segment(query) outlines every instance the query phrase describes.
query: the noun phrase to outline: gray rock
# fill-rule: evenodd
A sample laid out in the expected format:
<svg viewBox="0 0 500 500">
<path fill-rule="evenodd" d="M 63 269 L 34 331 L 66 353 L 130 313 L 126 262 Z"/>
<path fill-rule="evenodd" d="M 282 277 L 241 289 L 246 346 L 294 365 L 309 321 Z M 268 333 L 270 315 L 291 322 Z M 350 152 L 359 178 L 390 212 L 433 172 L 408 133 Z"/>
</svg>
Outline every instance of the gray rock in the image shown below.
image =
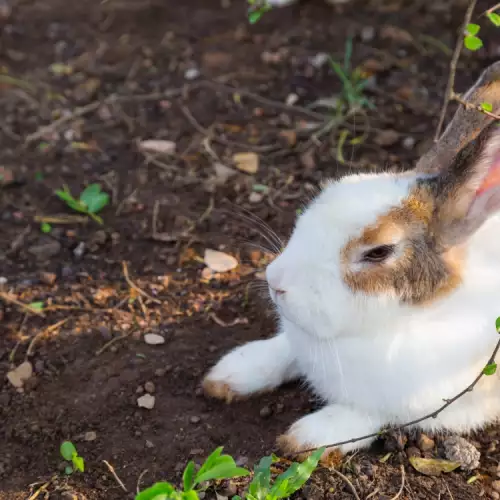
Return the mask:
<svg viewBox="0 0 500 500">
<path fill-rule="evenodd" d="M 469 442 L 465 439 L 459 436 L 451 436 L 446 438 L 443 444 L 446 458 L 452 461 L 459 462 L 463 470 L 471 471 L 479 467 L 480 452 Z"/>
</svg>

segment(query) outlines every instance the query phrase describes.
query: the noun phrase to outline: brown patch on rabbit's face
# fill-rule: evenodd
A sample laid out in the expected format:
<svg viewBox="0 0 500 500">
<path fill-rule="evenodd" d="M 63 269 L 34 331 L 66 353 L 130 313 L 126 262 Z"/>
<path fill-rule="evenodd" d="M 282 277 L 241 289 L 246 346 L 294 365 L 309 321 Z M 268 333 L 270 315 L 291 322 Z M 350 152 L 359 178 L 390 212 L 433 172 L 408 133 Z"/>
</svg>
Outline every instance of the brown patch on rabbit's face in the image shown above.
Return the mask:
<svg viewBox="0 0 500 500">
<path fill-rule="evenodd" d="M 381 215 L 373 225 L 365 228 L 359 237 L 349 240 L 341 252 L 341 263 L 344 282 L 352 291 L 364 293 L 369 295 L 386 294 L 398 297 L 402 302 L 417 305 L 427 304 L 445 296 L 458 287 L 461 282 L 461 264 L 463 260 L 463 251 L 457 247 L 439 254 L 432 233 L 432 224 L 436 202 L 431 189 L 424 182 L 416 185 L 400 205 Z M 364 259 L 364 255 L 371 249 L 384 245 L 393 247 L 393 252 L 389 257 L 379 262 L 371 262 Z"/>
</svg>

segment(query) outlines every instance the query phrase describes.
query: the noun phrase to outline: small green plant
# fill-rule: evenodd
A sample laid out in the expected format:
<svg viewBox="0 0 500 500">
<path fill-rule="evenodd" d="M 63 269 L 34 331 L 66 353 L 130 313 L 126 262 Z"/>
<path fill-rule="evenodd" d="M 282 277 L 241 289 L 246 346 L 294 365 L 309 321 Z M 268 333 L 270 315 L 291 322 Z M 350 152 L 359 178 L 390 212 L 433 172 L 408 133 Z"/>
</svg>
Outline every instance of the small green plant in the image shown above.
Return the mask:
<svg viewBox="0 0 500 500">
<path fill-rule="evenodd" d="M 341 100 L 338 107 L 344 108 L 347 104 L 348 110 L 359 110 L 367 107 L 373 109 L 374 105 L 364 94 L 364 90 L 368 82 L 360 68 L 351 68 L 352 49 L 353 51 L 352 39 L 348 38 L 346 42 L 343 65 L 330 58 L 330 66 L 342 82 L 342 87 Z M 343 108 L 339 111 L 343 112 Z"/>
<path fill-rule="evenodd" d="M 208 457 L 198 472 L 195 472 L 195 463 L 191 460 L 186 467 L 183 474 L 183 491 L 178 491 L 171 483 L 165 482 L 160 482 L 141 492 L 136 496 L 136 500 L 195 500 L 199 499 L 198 493 L 204 489 L 202 483 L 213 480 L 220 479 L 227 479 L 246 476 L 250 474 L 249 470 L 239 467 L 237 467 L 233 458 L 228 455 L 222 455 L 222 447 L 219 447 Z"/>
<path fill-rule="evenodd" d="M 219 447 L 210 455 L 197 473 L 195 473 L 195 463 L 190 461 L 183 472 L 183 487 L 182 491 L 177 490 L 170 482 L 160 482 L 141 492 L 136 496 L 136 500 L 199 500 L 198 493 L 207 488 L 201 484 L 213 480 L 220 480 L 246 476 L 250 474 L 248 470 L 237 467 L 232 457 L 228 455 L 221 455 L 222 447 Z M 325 447 L 317 450 L 302 463 L 292 463 L 288 469 L 277 476 L 273 482 L 271 465 L 279 460 L 273 455 L 262 458 L 255 468 L 253 478 L 242 497 L 233 495 L 233 500 L 276 500 L 288 498 L 302 487 L 314 472 L 325 449 Z"/>
<path fill-rule="evenodd" d="M 37 301 L 29 304 L 29 307 L 33 310 L 38 312 L 42 312 L 45 306 L 45 305 L 43 301 Z"/>
<path fill-rule="evenodd" d="M 84 459 L 78 455 L 76 448 L 73 443 L 69 441 L 66 441 L 61 444 L 60 449 L 61 456 L 67 461 L 71 463 L 71 465 L 68 464 L 65 469 L 65 473 L 69 475 L 76 471 L 84 472 Z"/>
<path fill-rule="evenodd" d="M 255 468 L 253 479 L 249 486 L 244 498 L 248 500 L 276 500 L 289 498 L 294 493 L 298 491 L 308 480 L 316 468 L 323 453 L 326 448 L 320 448 L 308 457 L 304 462 L 300 463 L 296 462 L 292 463 L 288 469 L 280 474 L 271 482 L 271 464 L 277 460 L 274 456 L 263 457 Z M 241 500 L 242 497 L 236 496 L 232 498 L 236 500 Z"/>
<path fill-rule="evenodd" d="M 110 198 L 108 194 L 102 191 L 102 188 L 100 184 L 89 184 L 81 193 L 78 199 L 74 198 L 67 185 L 64 185 L 62 190 L 56 190 L 55 194 L 63 201 L 65 202 L 67 206 L 76 211 L 88 215 L 98 223 L 103 224 L 102 218 L 97 215 L 109 202 Z"/>
<path fill-rule="evenodd" d="M 254 24 L 259 21 L 262 16 L 272 8 L 266 0 L 247 0 L 248 4 L 248 19 L 250 24 Z"/>
<path fill-rule="evenodd" d="M 40 226 L 40 228 L 41 232 L 46 234 L 51 232 L 52 228 L 51 224 L 46 222 L 42 222 Z"/>
</svg>

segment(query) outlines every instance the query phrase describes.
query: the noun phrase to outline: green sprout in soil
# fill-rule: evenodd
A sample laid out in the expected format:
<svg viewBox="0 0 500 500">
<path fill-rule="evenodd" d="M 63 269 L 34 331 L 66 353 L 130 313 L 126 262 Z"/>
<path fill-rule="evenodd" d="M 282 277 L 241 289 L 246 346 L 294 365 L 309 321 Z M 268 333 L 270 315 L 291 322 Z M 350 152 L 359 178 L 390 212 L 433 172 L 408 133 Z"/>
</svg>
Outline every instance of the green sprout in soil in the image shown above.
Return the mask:
<svg viewBox="0 0 500 500">
<path fill-rule="evenodd" d="M 195 500 L 199 499 L 198 493 L 203 490 L 202 483 L 213 480 L 220 480 L 246 476 L 250 474 L 248 470 L 243 468 L 237 467 L 233 458 L 228 455 L 221 455 L 223 447 L 219 447 L 208 457 L 197 473 L 195 470 L 195 463 L 191 460 L 186 467 L 183 474 L 183 487 L 182 491 L 177 490 L 171 483 L 165 482 L 160 482 L 143 491 L 136 496 L 136 500 Z"/>
<path fill-rule="evenodd" d="M 60 454 L 66 461 L 71 463 L 71 465 L 68 464 L 65 469 L 65 474 L 69 475 L 76 471 L 84 472 L 84 459 L 78 455 L 76 448 L 73 443 L 69 441 L 66 441 L 61 444 L 60 449 Z"/>
<path fill-rule="evenodd" d="M 222 447 L 218 447 L 210 456 L 196 473 L 194 461 L 189 462 L 183 473 L 183 490 L 178 490 L 169 482 L 160 482 L 141 492 L 136 496 L 136 500 L 196 500 L 200 498 L 199 493 L 208 487 L 207 481 L 230 479 L 250 475 L 248 470 L 236 466 L 234 459 L 228 455 L 221 455 Z M 280 474 L 273 481 L 271 465 L 279 460 L 274 455 L 262 458 L 255 468 L 252 480 L 241 496 L 233 496 L 233 500 L 276 500 L 288 498 L 305 484 L 317 467 L 325 448 L 320 448 L 301 463 L 292 463 L 288 469 Z"/>
<path fill-rule="evenodd" d="M 89 184 L 80 194 L 78 199 L 74 198 L 67 185 L 64 185 L 62 190 L 56 190 L 55 193 L 61 200 L 65 202 L 68 207 L 75 211 L 88 215 L 98 223 L 103 224 L 102 218 L 97 215 L 109 202 L 110 198 L 108 194 L 102 191 L 102 188 L 100 184 Z"/>
<path fill-rule="evenodd" d="M 250 24 L 255 24 L 260 20 L 262 16 L 272 8 L 266 0 L 247 0 L 248 4 L 248 19 Z"/>
<path fill-rule="evenodd" d="M 351 110 L 360 110 L 366 107 L 373 109 L 374 105 L 364 94 L 364 89 L 368 83 L 368 79 L 364 78 L 362 70 L 358 68 L 351 69 L 351 62 L 353 46 L 352 42 L 352 38 L 347 38 L 345 47 L 344 60 L 342 64 L 330 58 L 330 66 L 339 78 L 342 84 L 342 89 L 340 105 L 342 107 L 346 106 Z"/>
</svg>

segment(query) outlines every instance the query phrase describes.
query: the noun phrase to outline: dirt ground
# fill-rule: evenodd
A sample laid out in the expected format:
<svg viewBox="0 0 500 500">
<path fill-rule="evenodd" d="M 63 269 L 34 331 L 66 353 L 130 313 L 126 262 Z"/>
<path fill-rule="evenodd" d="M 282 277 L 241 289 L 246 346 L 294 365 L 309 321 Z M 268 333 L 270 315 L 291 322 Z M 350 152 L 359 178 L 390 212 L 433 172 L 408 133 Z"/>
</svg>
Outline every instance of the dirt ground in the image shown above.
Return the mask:
<svg viewBox="0 0 500 500">
<path fill-rule="evenodd" d="M 139 480 L 143 487 L 161 479 L 177 480 L 187 459 L 201 460 L 219 444 L 246 466 L 274 449 L 274 440 L 289 424 L 318 405 L 312 396 L 296 384 L 251 401 L 229 405 L 205 399 L 198 388 L 204 371 L 223 353 L 242 342 L 271 335 L 274 320 L 254 281 L 266 263 L 266 254 L 248 246 L 248 241 L 267 245 L 256 222 L 249 219 L 243 208 L 258 216 L 286 239 L 297 210 L 322 179 L 347 171 L 408 168 L 428 146 L 437 123 L 455 31 L 463 16 L 463 2 L 386 0 L 358 1 L 337 9 L 317 0 L 266 14 L 258 25 L 247 24 L 244 0 L 85 0 L 21 0 L 0 9 L 0 208 L 0 273 L 5 300 L 0 302 L 0 499 L 5 500 L 45 498 L 132 499 Z M 489 496 L 500 458 L 498 428 L 473 436 L 483 455 L 477 481 L 468 484 L 471 473 L 455 472 L 438 478 L 419 475 L 407 462 L 408 453 L 420 453 L 410 441 L 381 464 L 388 445 L 349 458 L 343 469 L 363 499 L 475 499 Z M 310 103 L 337 95 L 342 88 L 323 55 L 342 61 L 347 37 L 353 36 L 353 59 L 371 79 L 366 93 L 376 108 L 314 138 L 309 126 L 331 111 L 303 109 Z M 74 215 L 53 193 L 65 183 L 77 194 L 90 182 L 99 182 L 113 199 L 102 213 L 104 224 L 67 218 Z M 500 40 L 484 27 L 485 48 L 460 63 L 457 90 L 464 90 L 482 67 L 500 57 Z M 354 499 L 348 486 L 325 469 L 298 496 L 302 498 Z M 206 280 L 202 260 L 205 248 L 221 249 L 240 259 L 238 270 Z M 65 439 L 72 440 L 86 461 L 87 471 L 65 479 L 58 445 Z M 228 173 L 220 164 L 234 168 L 233 153 L 255 152 L 260 160 L 256 174 Z M 141 140 L 160 139 L 175 142 L 175 153 L 167 157 L 141 152 Z M 7 372 L 27 359 L 35 371 L 19 391 L 6 378 Z M 155 393 L 155 407 L 150 410 L 138 407 L 137 399 L 147 391 Z M 143 334 L 158 333 L 166 340 L 162 345 L 146 345 Z M 41 315 L 27 313 L 22 304 L 44 302 Z M 128 491 L 123 491 L 102 460 L 111 463 Z M 51 223 L 51 232 L 41 232 L 42 221 Z M 483 12 L 492 2 L 480 2 L 476 12 Z M 405 485 L 400 492 L 403 464 Z M 344 147 L 337 146 L 343 133 Z"/>
</svg>

